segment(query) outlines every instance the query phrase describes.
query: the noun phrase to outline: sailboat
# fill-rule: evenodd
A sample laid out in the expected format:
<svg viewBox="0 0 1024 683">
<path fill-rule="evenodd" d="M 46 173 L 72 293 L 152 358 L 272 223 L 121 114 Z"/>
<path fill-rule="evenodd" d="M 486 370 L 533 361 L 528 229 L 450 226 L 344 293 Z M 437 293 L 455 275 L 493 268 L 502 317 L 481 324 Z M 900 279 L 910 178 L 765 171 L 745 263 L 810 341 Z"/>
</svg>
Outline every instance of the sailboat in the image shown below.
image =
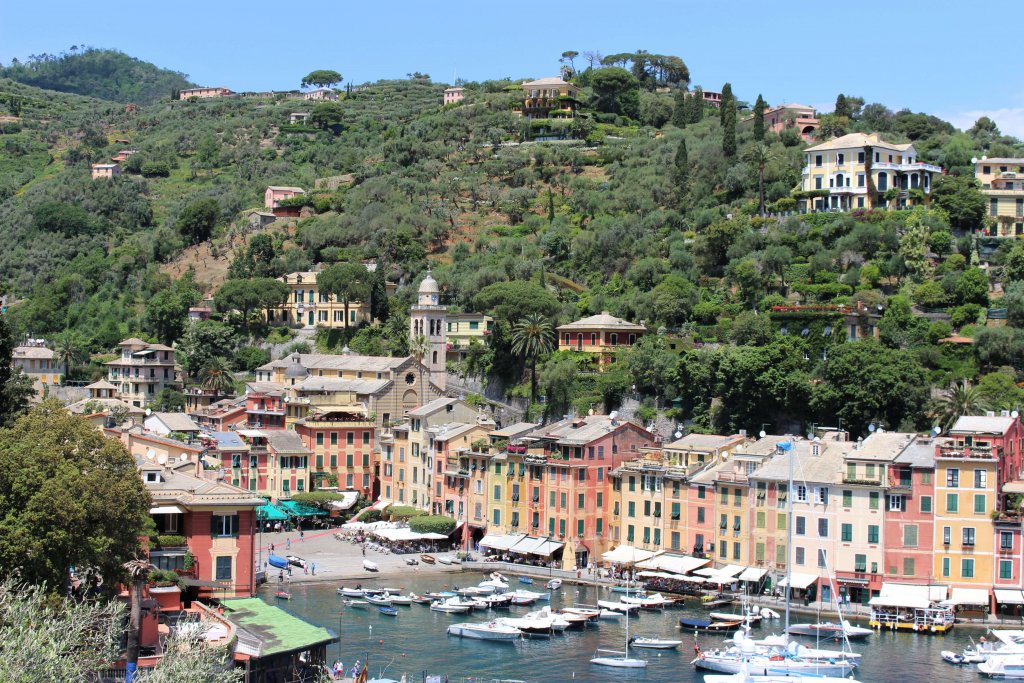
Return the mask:
<svg viewBox="0 0 1024 683">
<path fill-rule="evenodd" d="M 699 653 L 692 663 L 699 669 L 729 674 L 725 676 L 705 676 L 707 683 L 772 683 L 776 680 L 780 681 L 791 680 L 793 676 L 814 676 L 816 683 L 828 683 L 832 681 L 850 681 L 848 677 L 858 665 L 854 657 L 846 657 L 845 652 L 829 652 L 827 657 L 814 656 L 821 651 L 801 649 L 798 643 L 789 641 L 785 637 L 771 646 L 759 646 L 742 631 L 733 638 L 734 645 L 726 649 Z M 792 562 L 787 555 L 785 631 L 790 627 L 790 591 Z M 789 489 L 793 489 L 793 467 L 792 442 L 779 443 L 779 448 L 789 454 Z M 792 548 L 792 500 L 790 499 L 787 512 L 789 518 L 787 526 L 789 537 L 787 541 L 787 551 Z"/>
<path fill-rule="evenodd" d="M 592 664 L 618 668 L 646 668 L 648 663 L 645 659 L 629 657 L 630 638 L 629 625 L 629 614 L 630 610 L 626 610 L 625 635 L 624 651 L 597 649 L 594 656 L 590 661 Z"/>
</svg>

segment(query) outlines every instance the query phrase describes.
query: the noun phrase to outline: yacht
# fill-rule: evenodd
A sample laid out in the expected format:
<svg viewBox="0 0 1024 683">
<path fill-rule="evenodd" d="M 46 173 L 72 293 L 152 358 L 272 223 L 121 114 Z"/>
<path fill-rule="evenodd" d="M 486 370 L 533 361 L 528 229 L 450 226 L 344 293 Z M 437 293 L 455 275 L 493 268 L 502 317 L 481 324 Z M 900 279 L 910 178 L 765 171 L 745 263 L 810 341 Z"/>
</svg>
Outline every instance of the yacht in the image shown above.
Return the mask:
<svg viewBox="0 0 1024 683">
<path fill-rule="evenodd" d="M 482 623 L 462 623 L 449 625 L 447 630 L 448 634 L 466 638 L 507 642 L 516 640 L 522 637 L 523 633 L 517 628 L 493 621 Z"/>
</svg>

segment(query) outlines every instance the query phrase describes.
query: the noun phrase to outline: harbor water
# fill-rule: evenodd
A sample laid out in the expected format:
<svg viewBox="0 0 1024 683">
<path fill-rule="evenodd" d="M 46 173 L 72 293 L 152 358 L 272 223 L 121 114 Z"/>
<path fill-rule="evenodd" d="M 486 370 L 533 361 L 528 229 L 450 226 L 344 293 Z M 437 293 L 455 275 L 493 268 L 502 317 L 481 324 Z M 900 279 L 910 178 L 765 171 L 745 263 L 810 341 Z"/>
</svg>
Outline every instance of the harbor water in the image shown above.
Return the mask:
<svg viewBox="0 0 1024 683">
<path fill-rule="evenodd" d="M 695 598 L 688 598 L 685 606 L 645 612 L 629 619 L 630 635 L 681 639 L 684 643 L 676 650 L 632 650 L 631 656 L 649 660 L 647 669 L 610 669 L 589 664 L 597 648 L 622 650 L 625 642 L 625 617 L 580 630 L 568 630 L 549 639 L 529 639 L 508 643 L 463 639 L 447 635 L 447 626 L 452 623 L 486 621 L 497 616 L 520 616 L 547 603 L 503 611 L 448 614 L 434 612 L 419 604 L 400 608 L 398 617 L 383 616 L 372 604 L 366 609 L 345 607 L 333 583 L 292 585 L 290 602 L 276 601 L 278 606 L 340 635 L 340 643 L 328 647 L 328 662 L 338 657 L 349 669 L 356 660 L 369 661 L 371 678 L 378 675 L 399 680 L 404 672 L 409 683 L 422 680 L 422 674 L 448 676 L 451 683 L 468 678 L 475 680 L 514 679 L 530 683 L 627 681 L 700 683 L 704 678 L 692 665 L 695 641 L 705 650 L 723 645 L 723 635 L 682 631 L 677 624 L 680 617 L 706 618 L 707 613 Z M 983 680 L 974 666 L 955 667 L 941 661 L 940 650 L 961 650 L 984 633 L 980 629 L 958 627 L 945 636 L 884 632 L 853 643 L 853 651 L 864 655 L 855 676 L 861 683 L 876 683 L 896 681 L 950 682 Z M 380 585 L 418 593 L 446 590 L 454 585 L 472 586 L 487 577 L 474 573 L 417 576 L 411 573 L 402 579 L 383 578 L 378 582 L 369 576 L 362 582 L 365 587 Z M 597 600 L 617 600 L 619 596 L 608 589 L 567 584 L 551 593 L 551 609 L 580 605 L 595 605 Z M 782 631 L 780 620 L 754 628 L 754 638 Z M 510 590 L 521 588 L 543 593 L 545 581 L 538 579 L 533 586 L 522 586 L 510 575 Z M 275 603 L 273 582 L 260 590 L 264 600 Z M 793 624 L 816 620 L 805 615 L 793 614 Z M 835 643 L 821 642 L 820 648 L 839 649 Z M 813 638 L 800 641 L 813 648 Z M 831 620 L 835 615 L 822 615 L 822 620 Z M 354 588 L 356 580 L 343 584 Z"/>
</svg>

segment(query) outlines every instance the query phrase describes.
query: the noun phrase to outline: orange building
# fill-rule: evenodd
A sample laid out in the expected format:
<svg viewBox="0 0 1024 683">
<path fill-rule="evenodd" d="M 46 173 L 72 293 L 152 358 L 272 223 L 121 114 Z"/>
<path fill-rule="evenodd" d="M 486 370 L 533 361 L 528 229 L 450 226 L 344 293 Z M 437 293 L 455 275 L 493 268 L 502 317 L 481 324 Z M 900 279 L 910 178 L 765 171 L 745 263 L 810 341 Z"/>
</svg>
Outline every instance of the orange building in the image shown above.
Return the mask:
<svg viewBox="0 0 1024 683">
<path fill-rule="evenodd" d="M 563 351 L 570 350 L 593 354 L 598 371 L 604 371 L 614 360 L 614 355 L 619 349 L 633 346 L 647 331 L 643 324 L 634 324 L 603 311 L 601 314 L 588 317 L 558 327 L 559 341 L 558 350 Z"/>
</svg>

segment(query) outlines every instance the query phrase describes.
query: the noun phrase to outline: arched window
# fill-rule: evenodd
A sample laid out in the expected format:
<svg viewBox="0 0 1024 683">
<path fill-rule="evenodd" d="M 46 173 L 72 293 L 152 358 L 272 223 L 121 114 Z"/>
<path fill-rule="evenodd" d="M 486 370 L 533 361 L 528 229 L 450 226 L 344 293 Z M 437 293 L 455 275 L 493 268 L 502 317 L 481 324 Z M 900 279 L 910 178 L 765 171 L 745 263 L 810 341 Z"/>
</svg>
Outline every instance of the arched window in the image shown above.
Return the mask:
<svg viewBox="0 0 1024 683">
<path fill-rule="evenodd" d="M 888 189 L 888 174 L 883 172 L 879 174 L 878 179 L 877 187 L 878 191 L 883 192 Z"/>
</svg>

